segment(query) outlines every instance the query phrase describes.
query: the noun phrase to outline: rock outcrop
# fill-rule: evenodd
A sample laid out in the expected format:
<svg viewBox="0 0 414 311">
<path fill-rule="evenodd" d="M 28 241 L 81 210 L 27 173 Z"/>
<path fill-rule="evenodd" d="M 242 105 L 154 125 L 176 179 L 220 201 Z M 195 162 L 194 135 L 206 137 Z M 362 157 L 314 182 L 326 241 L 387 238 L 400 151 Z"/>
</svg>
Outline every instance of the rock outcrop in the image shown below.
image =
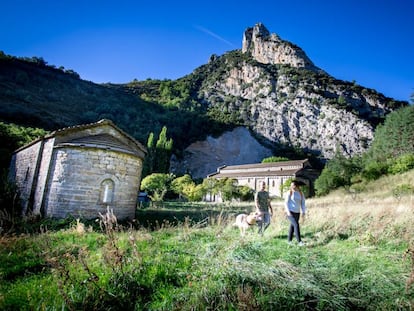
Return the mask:
<svg viewBox="0 0 414 311">
<path fill-rule="evenodd" d="M 263 159 L 272 155 L 272 151 L 258 143 L 257 141 L 245 127 L 239 127 L 231 131 L 225 133 L 218 138 L 214 138 L 210 136 L 204 141 L 199 141 L 192 144 L 185 150 L 183 159 L 179 160 L 173 156 L 170 163 L 170 171 L 178 175 L 188 173 L 194 178 L 205 178 L 208 174 L 213 173 L 221 166 L 226 165 L 257 163 Z"/>
<path fill-rule="evenodd" d="M 259 23 L 253 27 L 248 29 L 244 32 L 242 46 L 242 53 L 250 53 L 253 58 L 257 61 L 264 64 L 284 64 L 299 68 L 305 68 L 309 70 L 319 71 L 322 72 L 322 70 L 316 67 L 301 48 L 287 41 L 283 40 L 276 34 L 270 34 L 270 33 L 263 24 Z"/>
</svg>

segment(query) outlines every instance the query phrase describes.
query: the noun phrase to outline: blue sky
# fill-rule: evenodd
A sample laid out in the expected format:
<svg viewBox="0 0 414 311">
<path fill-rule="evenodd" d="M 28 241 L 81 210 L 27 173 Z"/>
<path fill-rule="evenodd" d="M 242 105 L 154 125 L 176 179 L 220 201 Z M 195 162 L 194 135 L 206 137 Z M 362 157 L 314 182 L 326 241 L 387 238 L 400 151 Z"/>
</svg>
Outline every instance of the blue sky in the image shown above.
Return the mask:
<svg viewBox="0 0 414 311">
<path fill-rule="evenodd" d="M 9 55 L 27 57 L 43 57 L 49 64 L 74 70 L 84 79 L 98 83 L 126 83 L 136 79 L 176 79 L 186 75 L 207 62 L 212 54 L 221 55 L 230 50 L 241 49 L 243 32 L 260 21 L 271 32 L 301 47 L 315 64 L 336 78 L 356 82 L 362 86 L 375 89 L 386 96 L 401 100 L 409 100 L 414 91 L 414 0 L 299 0 L 281 1 L 277 0 L 249 1 L 158 1 L 52 0 L 6 0 L 1 3 L 0 34 L 0 50 Z"/>
</svg>

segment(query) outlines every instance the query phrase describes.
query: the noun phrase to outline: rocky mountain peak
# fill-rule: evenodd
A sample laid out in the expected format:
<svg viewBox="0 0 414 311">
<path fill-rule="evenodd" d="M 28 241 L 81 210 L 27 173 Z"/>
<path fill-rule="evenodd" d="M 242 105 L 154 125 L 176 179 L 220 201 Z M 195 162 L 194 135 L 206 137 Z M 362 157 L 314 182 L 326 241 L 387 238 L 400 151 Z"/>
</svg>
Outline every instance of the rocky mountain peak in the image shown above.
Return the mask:
<svg viewBox="0 0 414 311">
<path fill-rule="evenodd" d="M 303 50 L 299 47 L 287 41 L 281 39 L 277 34 L 273 33 L 271 34 L 268 30 L 261 22 L 252 27 L 247 28 L 243 35 L 242 50 L 243 53 L 250 53 L 253 58 L 257 61 L 264 64 L 284 64 L 299 68 L 304 68 L 315 71 L 322 72 L 322 70 L 315 66 Z"/>
<path fill-rule="evenodd" d="M 338 153 L 348 156 L 361 154 L 367 150 L 371 143 L 376 125 L 391 111 L 407 104 L 388 98 L 374 90 L 349 82 L 336 79 L 314 65 L 301 48 L 269 32 L 263 24 L 259 23 L 243 32 L 242 50 L 233 51 L 221 56 L 213 56 L 207 65 L 199 68 L 194 75 L 196 79 L 198 97 L 208 109 L 210 114 L 217 116 L 226 122 L 236 120 L 237 124 L 247 128 L 253 136 L 249 137 L 240 130 L 224 134 L 215 140 L 211 138 L 193 144 L 184 150 L 182 158 L 175 158 L 170 168 L 192 173 L 193 176 L 202 177 L 208 172 L 214 172 L 219 165 L 233 165 L 260 162 L 267 152 L 271 151 L 274 155 L 288 157 L 291 149 L 301 150 L 306 154 L 324 161 L 333 157 Z M 257 147 L 257 142 L 268 149 L 248 158 Z M 239 149 L 233 147 L 238 144 L 243 145 Z"/>
</svg>

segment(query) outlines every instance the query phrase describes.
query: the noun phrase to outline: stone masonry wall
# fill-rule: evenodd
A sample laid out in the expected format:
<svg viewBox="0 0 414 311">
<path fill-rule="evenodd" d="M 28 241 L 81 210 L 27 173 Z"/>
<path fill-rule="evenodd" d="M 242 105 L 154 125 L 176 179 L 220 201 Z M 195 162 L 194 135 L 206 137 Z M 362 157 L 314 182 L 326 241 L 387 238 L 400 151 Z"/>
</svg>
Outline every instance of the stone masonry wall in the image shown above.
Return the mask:
<svg viewBox="0 0 414 311">
<path fill-rule="evenodd" d="M 10 178 L 15 182 L 18 187 L 19 194 L 21 200 L 23 213 L 25 213 L 28 207 L 29 203 L 29 199 L 34 180 L 35 171 L 40 149 L 42 145 L 41 141 L 38 142 L 19 152 L 14 154 L 12 157 L 10 169 Z"/>
<path fill-rule="evenodd" d="M 37 178 L 37 183 L 34 194 L 34 199 L 32 208 L 34 214 L 39 214 L 42 212 L 41 209 L 42 202 L 44 195 L 44 190 L 46 185 L 47 179 L 49 173 L 50 161 L 52 156 L 54 144 L 54 138 L 51 138 L 44 141 L 42 156 L 41 161 L 39 167 Z"/>
<path fill-rule="evenodd" d="M 266 182 L 268 192 L 271 197 L 274 198 L 283 196 L 282 189 L 283 184 L 290 178 L 294 176 L 270 176 L 266 177 L 237 178 L 239 186 L 247 186 L 255 191 L 255 192 L 260 190 L 262 182 Z"/>
<path fill-rule="evenodd" d="M 134 218 L 138 191 L 141 178 L 142 160 L 134 156 L 128 154 L 95 148 L 68 147 L 56 148 L 52 159 L 53 175 L 49 178 L 48 189 L 49 193 L 45 205 L 46 215 L 50 217 L 63 217 L 70 215 L 77 217 L 92 218 L 99 217 L 99 213 L 105 213 L 108 205 L 113 210 L 117 218 Z M 109 205 L 102 202 L 103 192 L 102 183 L 108 180 L 112 181 L 114 185 L 112 199 Z"/>
</svg>

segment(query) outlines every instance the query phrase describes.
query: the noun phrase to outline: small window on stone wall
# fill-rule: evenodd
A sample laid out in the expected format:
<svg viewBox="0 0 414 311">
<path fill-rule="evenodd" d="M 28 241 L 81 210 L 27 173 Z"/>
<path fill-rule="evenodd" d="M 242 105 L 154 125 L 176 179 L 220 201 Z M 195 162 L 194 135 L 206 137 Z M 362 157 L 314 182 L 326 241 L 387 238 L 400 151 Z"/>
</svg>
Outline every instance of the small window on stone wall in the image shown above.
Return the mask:
<svg viewBox="0 0 414 311">
<path fill-rule="evenodd" d="M 105 179 L 101 184 L 101 188 L 100 186 L 101 192 L 101 202 L 105 204 L 109 204 L 112 203 L 113 199 L 114 189 L 114 182 L 110 179 Z"/>
<path fill-rule="evenodd" d="M 26 171 L 24 182 L 25 180 L 25 182 L 28 181 L 30 170 L 29 166 Z"/>
</svg>

